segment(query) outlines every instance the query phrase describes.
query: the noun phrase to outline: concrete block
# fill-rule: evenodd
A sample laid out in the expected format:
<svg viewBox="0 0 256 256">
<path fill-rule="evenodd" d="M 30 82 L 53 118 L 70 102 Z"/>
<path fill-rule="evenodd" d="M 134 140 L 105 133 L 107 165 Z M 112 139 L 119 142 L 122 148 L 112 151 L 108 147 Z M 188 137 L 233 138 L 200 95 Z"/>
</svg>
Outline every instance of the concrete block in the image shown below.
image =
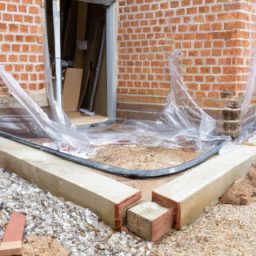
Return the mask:
<svg viewBox="0 0 256 256">
<path fill-rule="evenodd" d="M 162 207 L 157 204 L 153 202 L 146 202 L 133 207 L 128 209 L 127 216 L 127 227 L 129 231 L 148 241 L 155 241 L 159 239 L 166 233 L 171 229 L 173 222 L 173 208 L 168 208 Z"/>
<path fill-rule="evenodd" d="M 34 183 L 40 188 L 50 191 L 53 195 L 58 196 L 82 206 L 90 209 L 96 213 L 99 217 L 116 230 L 121 230 L 122 220 L 122 213 L 127 207 L 141 199 L 141 191 L 137 190 L 126 185 L 104 176 L 96 173 L 91 169 L 62 159 L 52 155 L 0 137 L 0 166 L 9 172 L 13 172 L 32 183 Z"/>
<path fill-rule="evenodd" d="M 245 177 L 249 170 L 256 154 L 256 147 L 242 146 L 236 150 L 223 155 L 220 155 L 208 160 L 174 180 L 156 189 L 152 193 L 152 200 L 162 206 L 167 207 L 174 207 L 175 212 L 174 217 L 174 226 L 176 229 L 180 229 L 184 226 L 192 223 L 200 216 L 204 208 L 214 202 L 225 193 L 232 184 L 240 177 Z"/>
</svg>

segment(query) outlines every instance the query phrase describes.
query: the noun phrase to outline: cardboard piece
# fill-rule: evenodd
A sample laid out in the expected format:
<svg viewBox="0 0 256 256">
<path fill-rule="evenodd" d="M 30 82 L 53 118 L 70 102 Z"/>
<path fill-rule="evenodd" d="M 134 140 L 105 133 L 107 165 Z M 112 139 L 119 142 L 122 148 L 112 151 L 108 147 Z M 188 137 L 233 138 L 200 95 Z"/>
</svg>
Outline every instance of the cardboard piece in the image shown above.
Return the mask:
<svg viewBox="0 0 256 256">
<path fill-rule="evenodd" d="M 80 112 L 66 112 L 67 115 L 71 121 L 71 122 L 77 126 L 92 124 L 97 123 L 109 121 L 109 118 L 97 114 L 93 116 L 88 116 Z"/>
<path fill-rule="evenodd" d="M 83 70 L 81 69 L 68 68 L 66 72 L 64 83 L 63 94 L 63 107 L 64 111 L 68 112 L 72 111 L 76 111 L 78 107 L 79 98 L 81 86 L 82 78 L 83 74 Z"/>
</svg>

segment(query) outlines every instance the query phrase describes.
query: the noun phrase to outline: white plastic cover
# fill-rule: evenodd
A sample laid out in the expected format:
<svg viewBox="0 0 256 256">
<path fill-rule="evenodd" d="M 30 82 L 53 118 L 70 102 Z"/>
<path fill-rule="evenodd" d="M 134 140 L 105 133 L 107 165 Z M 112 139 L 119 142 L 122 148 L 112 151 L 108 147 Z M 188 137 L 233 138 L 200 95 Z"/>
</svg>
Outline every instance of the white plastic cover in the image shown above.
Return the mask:
<svg viewBox="0 0 256 256">
<path fill-rule="evenodd" d="M 65 121 L 61 118 L 56 118 L 54 122 L 30 97 L 19 85 L 12 76 L 5 71 L 3 67 L 0 68 L 0 75 L 10 92 L 22 105 L 34 120 L 33 125 L 33 132 L 39 137 L 47 137 L 51 138 L 58 144 L 60 149 L 66 151 L 66 146 L 72 147 L 71 153 L 76 154 L 81 153 L 86 157 L 90 156 L 95 153 L 95 150 L 109 144 L 133 144 L 156 147 L 179 148 L 190 148 L 203 152 L 225 140 L 231 140 L 226 136 L 218 136 L 216 133 L 216 122 L 200 108 L 189 94 L 183 82 L 181 64 L 181 52 L 177 50 L 171 54 L 169 59 L 170 83 L 170 91 L 167 102 L 160 119 L 156 122 L 150 121 L 134 120 L 116 121 L 114 125 L 87 129 L 83 131 L 77 129 L 74 125 L 70 126 L 70 121 Z M 51 91 L 50 93 L 51 106 L 59 116 L 66 116 L 62 109 L 60 109 L 54 100 Z M 51 87 L 50 80 L 48 79 L 47 87 Z"/>
</svg>

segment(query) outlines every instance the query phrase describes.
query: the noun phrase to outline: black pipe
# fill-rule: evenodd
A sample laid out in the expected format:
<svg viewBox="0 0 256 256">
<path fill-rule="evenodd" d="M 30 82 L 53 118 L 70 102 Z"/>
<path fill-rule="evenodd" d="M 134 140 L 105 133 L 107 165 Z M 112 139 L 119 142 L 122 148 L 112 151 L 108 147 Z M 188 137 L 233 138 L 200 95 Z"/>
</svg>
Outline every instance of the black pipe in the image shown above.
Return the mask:
<svg viewBox="0 0 256 256">
<path fill-rule="evenodd" d="M 125 169 L 99 163 L 91 161 L 64 153 L 49 148 L 35 143 L 19 137 L 0 131 L 0 136 L 30 147 L 49 153 L 66 160 L 101 171 L 112 174 L 133 178 L 145 178 L 165 176 L 171 174 L 175 174 L 181 172 L 194 166 L 199 164 L 218 152 L 221 148 L 227 141 L 225 140 L 218 145 L 212 148 L 206 152 L 199 156 L 185 163 L 172 167 L 161 169 L 156 170 L 140 171 Z"/>
</svg>

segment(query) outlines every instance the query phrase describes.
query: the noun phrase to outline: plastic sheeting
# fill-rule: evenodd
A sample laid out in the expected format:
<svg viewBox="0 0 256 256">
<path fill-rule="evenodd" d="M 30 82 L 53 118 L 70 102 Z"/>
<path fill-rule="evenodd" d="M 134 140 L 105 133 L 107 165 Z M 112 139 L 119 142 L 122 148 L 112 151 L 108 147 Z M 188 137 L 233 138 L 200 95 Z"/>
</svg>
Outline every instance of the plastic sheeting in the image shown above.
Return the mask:
<svg viewBox="0 0 256 256">
<path fill-rule="evenodd" d="M 170 83 L 170 91 L 166 105 L 159 120 L 155 122 L 151 121 L 133 120 L 118 120 L 112 125 L 87 129 L 82 131 L 70 123 L 62 109 L 57 105 L 52 96 L 50 97 L 51 105 L 58 117 L 52 121 L 48 116 L 29 96 L 19 85 L 12 76 L 5 71 L 3 67 L 0 68 L 0 75 L 10 92 L 19 102 L 24 108 L 33 120 L 33 125 L 28 128 L 37 138 L 50 137 L 54 142 L 47 145 L 51 147 L 55 144 L 59 150 L 68 151 L 73 155 L 82 154 L 85 158 L 93 155 L 97 149 L 110 144 L 129 144 L 156 147 L 179 148 L 192 148 L 201 152 L 204 152 L 217 145 L 221 142 L 230 140 L 229 136 L 218 136 L 216 133 L 216 122 L 200 108 L 189 94 L 183 82 L 182 76 L 181 59 L 181 52 L 177 50 L 172 53 L 169 59 Z M 66 117 L 64 119 L 58 116 Z"/>
</svg>

